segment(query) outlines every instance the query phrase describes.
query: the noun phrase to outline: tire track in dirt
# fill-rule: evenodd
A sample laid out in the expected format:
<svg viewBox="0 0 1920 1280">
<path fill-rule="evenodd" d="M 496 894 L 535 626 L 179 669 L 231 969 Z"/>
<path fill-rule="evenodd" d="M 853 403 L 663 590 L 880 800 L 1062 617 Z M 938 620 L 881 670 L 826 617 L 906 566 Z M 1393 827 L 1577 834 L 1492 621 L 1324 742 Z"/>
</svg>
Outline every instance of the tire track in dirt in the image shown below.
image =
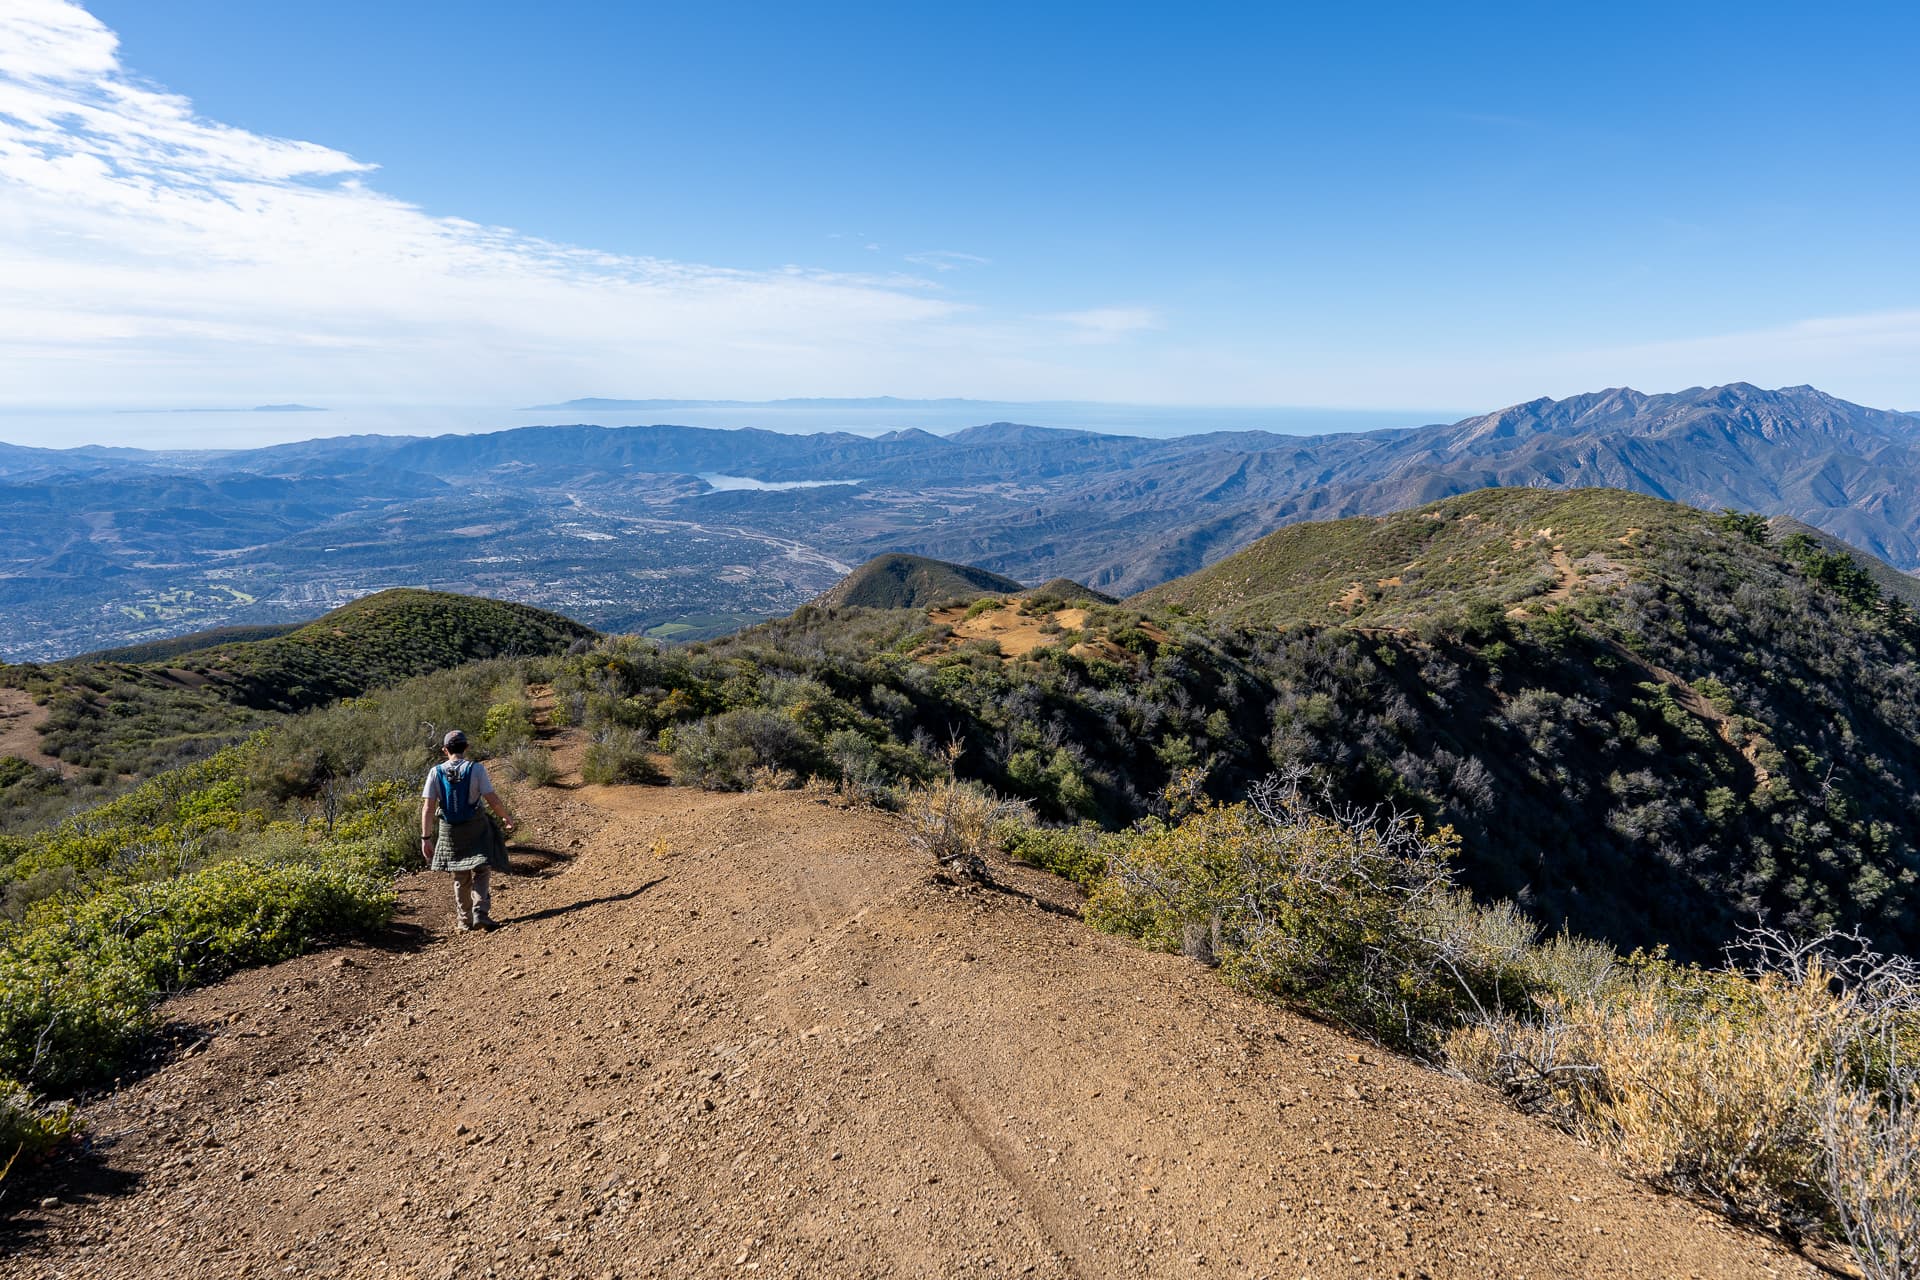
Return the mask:
<svg viewBox="0 0 1920 1280">
<path fill-rule="evenodd" d="M 407 877 L 408 937 L 296 959 L 178 999 L 170 1011 L 203 1037 L 198 1049 L 87 1106 L 102 1143 L 80 1181 L 13 1219 L 0 1277 L 645 1277 L 1320 1276 L 1810 1277 L 1809 1264 L 1779 1246 L 1626 1181 L 1595 1154 L 1511 1111 L 1482 1089 L 1414 1066 L 1226 988 L 1207 970 L 1088 931 L 1061 882 L 1015 867 L 995 873 L 1033 899 L 934 886 L 891 815 L 826 806 L 795 793 L 737 795 L 572 785 L 512 795 L 548 873 L 508 879 L 498 893 L 499 933 L 451 936 L 445 877 Z"/>
</svg>

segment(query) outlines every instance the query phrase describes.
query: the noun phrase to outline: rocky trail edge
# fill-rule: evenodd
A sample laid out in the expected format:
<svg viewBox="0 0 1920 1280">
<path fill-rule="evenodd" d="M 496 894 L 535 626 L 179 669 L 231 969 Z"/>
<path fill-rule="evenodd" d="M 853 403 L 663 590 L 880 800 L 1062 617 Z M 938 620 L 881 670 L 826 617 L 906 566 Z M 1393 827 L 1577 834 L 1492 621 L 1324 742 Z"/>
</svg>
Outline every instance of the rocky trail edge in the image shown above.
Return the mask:
<svg viewBox="0 0 1920 1280">
<path fill-rule="evenodd" d="M 1835 1273 L 1687 1202 L 1630 1182 L 1596 1153 L 1504 1106 L 1496 1096 L 1229 989 L 1202 968 L 1089 930 L 1063 881 L 998 865 L 999 891 L 945 888 L 909 853 L 899 818 L 788 793 L 712 794 L 677 788 L 580 785 L 578 741 L 559 741 L 560 785 L 511 795 L 527 826 L 512 877 L 496 877 L 497 933 L 454 934 L 448 876 L 407 875 L 394 935 L 241 974 L 170 1002 L 188 1045 L 172 1061 L 85 1106 L 94 1147 L 55 1183 L 15 1180 L 0 1277 L 35 1277 L 740 1277 L 1806 1277 Z"/>
</svg>

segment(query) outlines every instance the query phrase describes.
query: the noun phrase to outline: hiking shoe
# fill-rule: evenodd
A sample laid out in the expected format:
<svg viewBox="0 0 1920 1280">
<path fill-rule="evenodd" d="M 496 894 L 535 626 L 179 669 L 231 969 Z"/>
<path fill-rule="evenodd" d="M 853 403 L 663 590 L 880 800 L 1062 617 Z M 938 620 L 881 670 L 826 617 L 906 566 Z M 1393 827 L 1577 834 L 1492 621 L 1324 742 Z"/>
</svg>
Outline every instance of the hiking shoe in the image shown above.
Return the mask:
<svg viewBox="0 0 1920 1280">
<path fill-rule="evenodd" d="M 499 928 L 499 924 L 488 913 L 479 913 L 476 918 L 476 927 L 482 930 L 491 932 Z"/>
</svg>

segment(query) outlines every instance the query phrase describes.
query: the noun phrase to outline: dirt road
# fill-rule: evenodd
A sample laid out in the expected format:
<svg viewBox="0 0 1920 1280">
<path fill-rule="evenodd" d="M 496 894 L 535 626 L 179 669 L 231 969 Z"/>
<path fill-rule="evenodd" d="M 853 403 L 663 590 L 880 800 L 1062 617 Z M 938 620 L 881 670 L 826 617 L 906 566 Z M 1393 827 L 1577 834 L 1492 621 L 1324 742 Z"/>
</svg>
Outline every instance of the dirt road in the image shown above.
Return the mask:
<svg viewBox="0 0 1920 1280">
<path fill-rule="evenodd" d="M 15 1216 L 0 1275 L 107 1278 L 608 1276 L 1009 1277 L 1804 1277 L 1819 1274 L 1795 1254 L 1623 1179 L 1598 1156 L 1506 1109 L 1484 1090 L 1426 1071 L 1229 990 L 1196 966 L 1093 933 L 1072 916 L 1070 892 L 1044 876 L 1007 869 L 1011 893 L 962 893 L 930 884 L 889 815 L 828 807 L 795 794 L 711 795 L 677 789 L 574 787 L 519 795 L 545 870 L 509 880 L 496 901 L 500 932 L 451 936 L 444 878 L 409 877 L 403 891 L 419 936 L 412 944 L 341 949 L 251 973 L 178 1000 L 173 1012 L 206 1032 L 202 1048 L 89 1108 L 102 1148 L 78 1190 Z"/>
</svg>

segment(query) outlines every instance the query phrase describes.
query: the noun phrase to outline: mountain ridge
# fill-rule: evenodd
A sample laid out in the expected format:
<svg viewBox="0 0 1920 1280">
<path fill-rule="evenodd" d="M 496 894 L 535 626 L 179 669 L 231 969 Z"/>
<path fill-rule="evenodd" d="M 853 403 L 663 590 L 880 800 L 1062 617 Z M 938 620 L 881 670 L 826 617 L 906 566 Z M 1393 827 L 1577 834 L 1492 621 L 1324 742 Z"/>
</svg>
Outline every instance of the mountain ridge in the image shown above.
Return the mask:
<svg viewBox="0 0 1920 1280">
<path fill-rule="evenodd" d="M 1122 596 L 1194 571 L 1291 522 L 1389 512 L 1484 487 L 1620 487 L 1709 509 L 1727 507 L 1801 520 L 1907 571 L 1920 565 L 1920 430 L 1912 416 L 1858 406 L 1806 386 L 1766 390 L 1740 383 L 1659 394 L 1618 387 L 1558 400 L 1538 399 L 1454 423 L 1318 437 L 1229 430 L 1164 439 L 991 422 L 945 436 L 908 428 L 877 437 L 671 426 L 540 426 L 483 434 L 321 440 L 254 451 L 127 457 L 0 449 L 0 600 L 57 613 L 55 618 L 0 613 L 0 655 L 43 658 L 223 624 L 277 623 L 308 603 L 331 603 L 435 569 L 429 586 L 556 607 L 603 629 L 638 630 L 696 619 L 775 616 L 828 589 L 848 565 L 893 551 L 971 565 L 1026 583 L 1064 576 Z M 717 503 L 709 477 L 759 493 Z M 809 498 L 780 485 L 851 485 Z M 474 529 L 488 529 L 485 555 L 462 549 Z"/>
</svg>

